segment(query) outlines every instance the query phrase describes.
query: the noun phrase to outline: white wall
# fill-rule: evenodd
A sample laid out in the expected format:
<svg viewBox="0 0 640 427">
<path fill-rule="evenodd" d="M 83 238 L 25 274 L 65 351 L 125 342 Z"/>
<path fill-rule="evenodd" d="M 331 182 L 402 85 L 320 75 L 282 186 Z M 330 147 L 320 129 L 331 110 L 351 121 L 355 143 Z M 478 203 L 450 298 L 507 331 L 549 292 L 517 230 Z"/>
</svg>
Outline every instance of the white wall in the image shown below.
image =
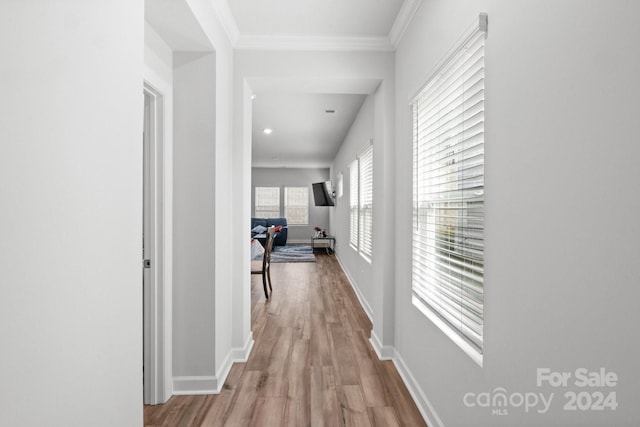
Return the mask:
<svg viewBox="0 0 640 427">
<path fill-rule="evenodd" d="M 141 291 L 142 173 L 142 126 L 143 2 L 117 1 L 69 1 L 66 8 L 55 2 L 1 2 L 0 7 L 0 48 L 2 55 L 0 114 L 0 197 L 3 207 L 0 211 L 0 280 L 1 284 L 0 311 L 0 375 L 4 384 L 0 392 L 2 425 L 131 426 L 142 425 L 142 295 Z"/>
<path fill-rule="evenodd" d="M 214 223 L 215 165 L 215 102 L 216 96 L 215 77 L 215 54 L 203 52 L 176 52 L 174 56 L 174 205 L 174 225 L 173 342 L 174 346 L 173 361 L 174 389 L 177 393 L 197 389 L 215 389 L 215 317 L 214 296 L 216 260 Z"/>
<path fill-rule="evenodd" d="M 370 261 L 365 260 L 350 244 L 350 201 L 352 197 L 350 191 L 350 171 L 349 166 L 357 157 L 364 148 L 369 146 L 374 136 L 374 95 L 369 95 L 363 103 L 331 167 L 332 178 L 333 182 L 337 182 L 338 174 L 343 173 L 343 196 L 337 200 L 332 220 L 332 232 L 341 237 L 336 240 L 336 255 L 359 296 L 365 310 L 372 318 L 371 305 L 373 298 L 373 270 Z"/>
<path fill-rule="evenodd" d="M 636 305 L 640 298 L 639 248 L 640 170 L 636 165 L 639 154 L 640 51 L 638 47 L 640 3 L 628 1 L 542 1 L 438 0 L 423 2 L 396 53 L 397 175 L 397 198 L 396 351 L 426 398 L 422 400 L 433 426 L 549 426 L 637 426 L 640 389 L 638 327 L 640 319 Z M 489 13 L 489 30 L 486 42 L 486 177 L 485 340 L 484 367 L 479 367 L 414 308 L 410 302 L 411 206 L 411 120 L 407 104 L 429 73 L 481 11 Z M 491 415 L 491 408 L 464 406 L 464 394 L 490 392 L 502 386 L 509 393 L 555 393 L 550 409 L 545 415 L 511 406 L 505 416 Z M 571 379 L 566 388 L 537 387 L 536 368 L 573 372 L 583 367 L 593 371 L 602 367 L 617 374 L 619 381 L 614 388 L 578 388 Z M 616 392 L 619 405 L 615 411 L 564 411 L 565 392 Z"/>
<path fill-rule="evenodd" d="M 280 187 L 280 203 L 282 215 L 284 215 L 284 187 L 308 187 L 309 191 L 309 223 L 306 225 L 293 225 L 289 224 L 288 228 L 287 239 L 287 243 L 310 243 L 310 238 L 314 233 L 314 227 L 317 226 L 323 229 L 329 230 L 329 214 L 332 207 L 317 207 L 314 205 L 313 192 L 311 186 L 312 183 L 322 182 L 330 180 L 329 169 L 297 168 L 252 168 L 252 217 L 255 210 L 255 186 L 270 187 Z"/>
<path fill-rule="evenodd" d="M 239 219 L 243 210 L 240 204 L 230 203 L 235 194 L 233 186 L 238 178 L 238 170 L 234 168 L 233 148 L 233 49 L 214 8 L 214 2 L 207 0 L 187 0 L 204 31 L 216 51 L 215 75 L 210 76 L 215 79 L 216 88 L 215 109 L 216 113 L 215 146 L 215 181 L 214 204 L 215 214 L 213 218 L 215 237 L 215 322 L 216 326 L 215 343 L 216 390 L 220 391 L 233 361 L 244 361 L 248 356 L 249 345 L 252 341 L 250 327 L 244 320 L 250 315 L 235 307 L 235 303 L 229 303 L 237 297 L 236 292 L 241 291 L 237 285 L 244 272 L 238 265 L 238 251 L 242 251 L 244 241 L 240 236 L 246 231 Z"/>
<path fill-rule="evenodd" d="M 233 361 L 246 359 L 251 342 L 249 310 L 235 309 L 235 293 L 244 293 L 236 284 L 244 272 L 235 264 L 239 258 L 234 251 L 241 250 L 239 237 L 245 229 L 234 219 L 240 217 L 241 206 L 230 202 L 234 195 L 232 127 L 233 51 L 211 2 L 207 0 L 182 0 L 185 5 L 170 4 L 177 9 L 173 28 L 166 20 L 160 23 L 176 54 L 173 73 L 176 83 L 173 88 L 176 101 L 175 120 L 175 169 L 174 177 L 176 196 L 174 208 L 175 218 L 175 265 L 173 301 L 174 331 L 173 391 L 178 394 L 219 392 Z M 166 13 L 162 5 L 152 5 L 160 8 L 154 15 Z"/>
</svg>

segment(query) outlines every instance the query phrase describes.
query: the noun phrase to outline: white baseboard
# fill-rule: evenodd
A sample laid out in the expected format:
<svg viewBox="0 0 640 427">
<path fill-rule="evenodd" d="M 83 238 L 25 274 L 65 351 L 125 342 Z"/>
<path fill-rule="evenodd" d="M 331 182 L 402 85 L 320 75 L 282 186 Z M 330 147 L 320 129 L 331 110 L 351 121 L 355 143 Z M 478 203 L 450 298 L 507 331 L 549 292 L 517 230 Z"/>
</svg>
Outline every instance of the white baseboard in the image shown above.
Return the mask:
<svg viewBox="0 0 640 427">
<path fill-rule="evenodd" d="M 392 360 L 398 371 L 421 414 L 430 427 L 444 427 L 444 425 L 415 379 L 413 375 L 397 352 L 394 346 L 383 346 L 374 331 L 372 329 L 371 334 L 370 342 L 379 359 L 382 360 Z M 337 261 L 345 274 L 360 303 L 368 317 L 373 322 L 373 314 L 371 308 L 352 278 L 348 270 L 340 260 L 339 256 L 336 256 Z"/>
<path fill-rule="evenodd" d="M 218 385 L 217 376 L 181 376 L 177 377 L 173 377 L 173 395 L 192 395 L 213 394 L 217 394 Z"/>
<path fill-rule="evenodd" d="M 335 257 L 356 295 L 369 320 L 373 323 L 373 315 L 372 310 L 369 304 L 364 297 L 362 293 L 353 279 L 350 274 L 348 270 L 345 266 L 341 261 L 337 253 Z"/>
<path fill-rule="evenodd" d="M 371 335 L 370 342 L 380 360 L 393 360 L 396 354 L 394 346 L 383 346 L 374 331 L 372 329 Z"/>
<path fill-rule="evenodd" d="M 173 395 L 191 395 L 214 394 L 219 394 L 234 362 L 246 362 L 253 347 L 254 343 L 252 332 L 248 337 L 243 348 L 235 348 L 230 351 L 215 376 L 181 376 L 173 378 Z"/>
<path fill-rule="evenodd" d="M 411 372 L 406 365 L 404 361 L 393 347 L 393 356 L 391 359 L 401 377 L 420 412 L 429 427 L 445 427 L 442 421 L 439 417 L 433 406 L 420 387 Z"/>
<path fill-rule="evenodd" d="M 236 348 L 231 350 L 217 373 L 218 383 L 218 388 L 216 393 L 220 393 L 233 364 L 237 362 L 241 363 L 247 361 L 252 348 L 253 348 L 254 342 L 252 332 L 250 332 L 243 348 Z"/>
</svg>

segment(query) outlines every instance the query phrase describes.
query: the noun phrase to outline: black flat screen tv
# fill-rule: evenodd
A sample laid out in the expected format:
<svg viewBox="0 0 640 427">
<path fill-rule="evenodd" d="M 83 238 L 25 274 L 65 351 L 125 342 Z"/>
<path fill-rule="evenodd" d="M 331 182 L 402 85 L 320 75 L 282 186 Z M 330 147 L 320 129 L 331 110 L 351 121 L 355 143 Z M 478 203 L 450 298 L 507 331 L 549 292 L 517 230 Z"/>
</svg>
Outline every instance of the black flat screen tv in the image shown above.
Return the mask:
<svg viewBox="0 0 640 427">
<path fill-rule="evenodd" d="M 334 206 L 334 202 L 331 189 L 331 184 L 328 180 L 327 182 L 321 182 L 312 184 L 315 206 Z"/>
</svg>

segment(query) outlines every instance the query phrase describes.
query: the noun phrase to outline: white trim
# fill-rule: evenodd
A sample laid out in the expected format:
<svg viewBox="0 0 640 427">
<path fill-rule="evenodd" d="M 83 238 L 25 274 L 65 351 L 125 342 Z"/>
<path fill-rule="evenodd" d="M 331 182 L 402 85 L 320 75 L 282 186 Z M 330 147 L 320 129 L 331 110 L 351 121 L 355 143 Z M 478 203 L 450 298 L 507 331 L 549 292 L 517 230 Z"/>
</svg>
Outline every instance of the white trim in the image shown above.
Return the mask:
<svg viewBox="0 0 640 427">
<path fill-rule="evenodd" d="M 443 332 L 450 339 L 459 347 L 477 364 L 481 367 L 483 366 L 483 354 L 479 352 L 477 348 L 462 337 L 458 331 L 453 328 L 437 314 L 433 312 L 430 308 L 426 307 L 424 303 L 414 296 L 413 295 L 412 300 L 413 305 Z"/>
<path fill-rule="evenodd" d="M 233 47 L 242 50 L 300 50 L 325 51 L 394 51 L 400 42 L 420 5 L 423 0 L 404 0 L 392 27 L 387 36 L 373 37 L 344 37 L 322 36 L 292 35 L 253 35 L 241 34 L 226 0 L 213 0 L 212 3 L 214 11 Z"/>
<path fill-rule="evenodd" d="M 426 396 L 402 358 L 396 350 L 393 348 L 393 354 L 392 360 L 397 370 L 420 412 L 429 427 L 444 427 L 443 423 L 429 400 Z"/>
<path fill-rule="evenodd" d="M 336 254 L 336 259 L 338 262 L 346 277 L 355 293 L 357 298 L 370 321 L 373 323 L 373 314 L 372 310 L 370 306 L 359 289 L 355 282 L 352 278 L 348 270 Z"/>
<path fill-rule="evenodd" d="M 173 378 L 173 395 L 190 395 L 213 394 L 219 394 L 234 363 L 245 363 L 248 359 L 254 344 L 253 334 L 250 332 L 243 348 L 235 348 L 230 351 L 215 376 L 181 376 Z"/>
<path fill-rule="evenodd" d="M 145 371 L 151 377 L 145 377 L 145 400 L 152 404 L 165 403 L 172 394 L 169 380 L 172 376 L 172 319 L 171 315 L 172 275 L 172 196 L 170 184 L 172 180 L 171 157 L 172 149 L 171 138 L 167 136 L 170 128 L 167 117 L 171 115 L 170 99 L 165 94 L 171 90 L 146 68 L 142 91 L 150 97 L 152 101 L 150 142 L 151 182 L 151 225 L 153 229 L 151 245 L 146 257 L 152 259 L 152 265 L 145 303 L 148 311 L 144 322 L 146 347 L 149 354 L 145 362 L 149 365 Z"/>
<path fill-rule="evenodd" d="M 233 46 L 237 43 L 240 33 L 236 22 L 226 0 L 214 0 L 211 2 L 213 7 L 215 15 L 216 15 L 229 39 L 232 46 Z"/>
<path fill-rule="evenodd" d="M 162 342 L 163 364 L 165 368 L 161 371 L 163 387 L 162 392 L 157 395 L 159 403 L 165 403 L 172 395 L 173 360 L 172 325 L 173 302 L 172 298 L 173 290 L 172 280 L 173 276 L 173 136 L 173 90 L 172 81 L 166 79 L 144 60 L 143 85 L 161 95 L 162 101 L 163 116 L 161 133 L 162 137 L 162 192 L 161 196 L 162 204 L 162 224 L 155 224 L 160 227 L 159 231 L 162 235 L 162 272 L 163 288 L 161 292 L 162 298 L 162 308 L 158 307 L 158 314 L 162 316 L 161 332 Z M 164 45 L 166 42 L 152 30 L 150 26 L 146 25 L 149 33 L 145 32 L 145 45 L 148 36 L 152 37 L 156 36 Z"/>
<path fill-rule="evenodd" d="M 405 385 L 417 406 L 419 411 L 429 426 L 434 427 L 445 427 L 438 415 L 433 406 L 426 396 L 413 375 L 406 365 L 404 361 L 397 351 L 394 346 L 383 346 L 372 327 L 370 342 L 377 356 L 381 360 L 392 360 Z M 373 324 L 373 317 L 371 308 L 366 301 L 339 257 L 336 254 L 336 259 L 352 287 L 363 309 L 370 320 Z"/>
<path fill-rule="evenodd" d="M 404 1 L 394 23 L 389 33 L 389 37 L 394 47 L 397 47 L 402 39 L 414 16 L 420 5 L 422 0 L 404 0 Z"/>
<path fill-rule="evenodd" d="M 397 351 L 394 346 L 383 346 L 372 327 L 370 342 L 377 356 L 381 360 L 392 360 L 408 390 L 415 402 L 421 414 L 429 426 L 436 427 L 444 427 L 443 424 L 432 405 L 425 395 L 412 374 Z M 360 303 L 369 319 L 373 322 L 372 310 L 355 284 L 350 275 L 338 256 L 335 256 L 338 262 L 357 296 Z"/>
<path fill-rule="evenodd" d="M 325 36 L 287 35 L 244 35 L 240 34 L 234 47 L 240 50 L 294 50 L 319 51 L 394 51 L 395 49 L 388 36 L 376 37 L 347 37 Z"/>
<path fill-rule="evenodd" d="M 421 80 L 417 90 L 413 92 L 409 99 L 409 104 L 413 104 L 424 88 L 447 64 L 452 56 L 457 52 L 464 48 L 468 41 L 479 32 L 485 33 L 485 38 L 488 31 L 488 17 L 487 13 L 480 13 L 476 21 L 474 21 L 464 33 L 460 36 L 449 50 L 438 62 L 431 70 L 423 80 Z"/>
<path fill-rule="evenodd" d="M 250 332 L 243 348 L 239 348 L 231 349 L 221 366 L 216 375 L 217 381 L 217 388 L 215 392 L 216 394 L 220 393 L 228 375 L 234 363 L 243 363 L 247 361 L 254 344 L 252 332 Z"/>
<path fill-rule="evenodd" d="M 379 359 L 382 360 L 393 360 L 395 353 L 395 348 L 392 346 L 385 346 L 383 345 L 373 329 L 372 328 L 370 342 Z"/>
<path fill-rule="evenodd" d="M 181 376 L 173 378 L 173 395 L 193 395 L 214 394 L 218 394 L 217 387 L 218 381 L 216 376 Z"/>
</svg>

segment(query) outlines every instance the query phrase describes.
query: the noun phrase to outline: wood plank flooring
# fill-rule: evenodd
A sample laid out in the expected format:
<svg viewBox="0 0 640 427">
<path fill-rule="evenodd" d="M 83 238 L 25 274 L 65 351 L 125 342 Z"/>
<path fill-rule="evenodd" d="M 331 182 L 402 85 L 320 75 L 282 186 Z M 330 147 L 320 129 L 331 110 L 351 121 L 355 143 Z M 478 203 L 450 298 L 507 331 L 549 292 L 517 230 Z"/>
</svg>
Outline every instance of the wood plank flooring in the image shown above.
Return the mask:
<svg viewBox="0 0 640 427">
<path fill-rule="evenodd" d="M 265 302 L 260 276 L 252 276 L 252 327 L 255 343 L 248 362 L 234 364 L 219 395 L 174 396 L 164 405 L 144 407 L 145 427 L 170 426 L 231 426 L 235 427 L 258 426 L 264 427 L 291 426 L 350 426 L 359 427 L 426 426 L 415 404 L 391 361 L 379 361 L 369 342 L 372 326 L 334 256 L 316 254 L 317 263 L 272 263 L 273 294 L 269 301 Z"/>
</svg>

